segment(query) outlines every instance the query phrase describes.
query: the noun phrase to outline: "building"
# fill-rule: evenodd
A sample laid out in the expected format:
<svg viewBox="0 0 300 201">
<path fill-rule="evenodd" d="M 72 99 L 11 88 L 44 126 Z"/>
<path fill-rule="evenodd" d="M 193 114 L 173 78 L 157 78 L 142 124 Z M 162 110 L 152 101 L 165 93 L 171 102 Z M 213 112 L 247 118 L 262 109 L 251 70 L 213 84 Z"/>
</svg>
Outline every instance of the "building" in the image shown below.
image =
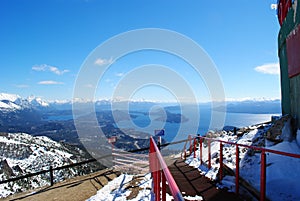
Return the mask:
<svg viewBox="0 0 300 201">
<path fill-rule="evenodd" d="M 289 114 L 295 118 L 296 127 L 300 129 L 300 1 L 298 5 L 297 0 L 292 1 L 290 0 L 279 0 L 278 5 L 278 18 L 281 26 L 278 37 L 278 53 L 280 64 L 281 91 L 282 105 L 282 114 L 284 115 Z"/>
</svg>

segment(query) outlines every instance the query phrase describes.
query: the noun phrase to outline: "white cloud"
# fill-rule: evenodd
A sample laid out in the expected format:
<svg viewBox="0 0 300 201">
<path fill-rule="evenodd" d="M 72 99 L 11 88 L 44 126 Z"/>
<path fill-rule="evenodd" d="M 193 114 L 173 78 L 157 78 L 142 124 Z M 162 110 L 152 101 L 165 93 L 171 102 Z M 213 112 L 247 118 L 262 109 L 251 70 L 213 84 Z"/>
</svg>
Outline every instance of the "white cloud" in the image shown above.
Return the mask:
<svg viewBox="0 0 300 201">
<path fill-rule="evenodd" d="M 54 73 L 58 75 L 61 75 L 65 73 L 69 72 L 69 70 L 59 70 L 57 67 L 49 66 L 49 70 Z"/>
<path fill-rule="evenodd" d="M 65 84 L 63 82 L 59 82 L 50 80 L 45 80 L 47 81 L 42 81 L 38 82 L 38 84 L 43 85 L 60 85 Z"/>
<path fill-rule="evenodd" d="M 121 77 L 125 74 L 123 73 L 117 73 L 116 75 L 117 77 Z"/>
<path fill-rule="evenodd" d="M 275 75 L 279 75 L 280 71 L 279 67 L 279 63 L 266 63 L 268 64 L 264 64 L 260 66 L 255 67 L 254 70 L 260 73 L 267 74 Z"/>
<path fill-rule="evenodd" d="M 48 71 L 58 75 L 63 75 L 65 73 L 69 72 L 69 70 L 59 70 L 59 68 L 57 67 L 45 64 L 40 64 L 42 65 L 36 65 L 32 67 L 32 70 L 37 71 Z"/>
<path fill-rule="evenodd" d="M 94 63 L 99 66 L 101 66 L 113 63 L 113 62 L 112 58 L 108 59 L 102 58 L 98 58 Z"/>
<path fill-rule="evenodd" d="M 42 65 L 36 65 L 32 67 L 32 70 L 37 71 L 46 71 L 46 67 L 48 67 L 44 64 Z"/>
</svg>

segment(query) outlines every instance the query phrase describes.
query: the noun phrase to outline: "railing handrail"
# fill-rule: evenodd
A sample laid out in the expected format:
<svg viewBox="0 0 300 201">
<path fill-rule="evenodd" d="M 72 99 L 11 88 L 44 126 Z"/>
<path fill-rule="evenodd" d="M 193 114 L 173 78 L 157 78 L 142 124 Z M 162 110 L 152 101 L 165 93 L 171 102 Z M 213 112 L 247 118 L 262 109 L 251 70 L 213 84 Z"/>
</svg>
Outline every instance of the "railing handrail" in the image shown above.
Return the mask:
<svg viewBox="0 0 300 201">
<path fill-rule="evenodd" d="M 150 137 L 150 145 L 149 160 L 151 173 L 154 173 L 154 174 L 152 174 L 153 182 L 154 182 L 155 200 L 160 200 L 160 189 L 161 184 L 160 186 L 161 177 L 159 176 L 156 178 L 154 178 L 158 175 L 162 174 L 162 180 L 165 180 L 164 179 L 168 182 L 169 188 L 173 197 L 175 201 L 182 201 L 184 200 L 180 191 L 171 173 L 162 156 L 160 151 L 152 137 Z M 161 190 L 163 191 L 162 196 L 162 200 L 165 200 L 165 181 L 162 181 L 163 190 L 162 188 Z M 155 173 L 157 175 L 155 176 L 154 175 Z M 158 164 L 154 164 L 157 163 L 158 161 Z"/>
<path fill-rule="evenodd" d="M 249 145 L 241 144 L 234 142 L 226 141 L 214 138 L 212 138 L 201 136 L 196 136 L 192 139 L 202 138 L 203 139 L 210 140 L 211 142 L 215 141 L 220 142 L 227 144 L 235 145 L 241 147 L 243 147 L 259 151 L 262 151 L 277 154 L 292 157 L 296 158 L 300 158 L 300 154 L 296 154 L 282 151 L 274 150 L 275 149 L 270 149 L 262 147 L 254 146 Z"/>
<path fill-rule="evenodd" d="M 65 169 L 82 165 L 90 163 L 95 162 L 100 159 L 106 158 L 111 156 L 113 156 L 109 154 L 96 159 L 94 158 L 84 161 L 83 161 L 76 163 L 66 165 L 53 168 L 51 167 L 53 166 L 49 166 L 49 169 L 37 171 L 37 172 L 30 173 L 23 175 L 15 177 L 5 180 L 0 181 L 0 184 L 2 184 L 19 180 L 24 179 L 35 176 L 42 174 L 44 174 L 48 173 L 52 171 L 58 170 Z"/>
<path fill-rule="evenodd" d="M 222 180 L 223 176 L 222 174 L 223 170 L 223 144 L 227 144 L 234 145 L 236 148 L 236 180 L 235 178 L 236 192 L 238 195 L 239 191 L 239 147 L 243 147 L 259 151 L 261 151 L 261 167 L 260 172 L 261 170 L 260 177 L 260 200 L 262 201 L 266 200 L 266 154 L 267 152 L 284 156 L 286 156 L 300 159 L 300 154 L 296 154 L 272 149 L 267 149 L 267 148 L 248 145 L 242 144 L 235 142 L 226 141 L 214 138 L 205 137 L 203 136 L 198 135 L 193 138 L 194 140 L 194 157 L 195 159 L 196 155 L 195 153 L 196 149 L 195 147 L 197 142 L 197 139 L 199 139 L 200 149 L 200 161 L 202 165 L 202 146 L 203 140 L 207 140 L 208 142 L 208 168 L 211 168 L 211 142 L 219 142 L 220 144 L 220 152 L 219 156 L 220 166 L 220 173 L 219 171 L 220 180 Z"/>
</svg>

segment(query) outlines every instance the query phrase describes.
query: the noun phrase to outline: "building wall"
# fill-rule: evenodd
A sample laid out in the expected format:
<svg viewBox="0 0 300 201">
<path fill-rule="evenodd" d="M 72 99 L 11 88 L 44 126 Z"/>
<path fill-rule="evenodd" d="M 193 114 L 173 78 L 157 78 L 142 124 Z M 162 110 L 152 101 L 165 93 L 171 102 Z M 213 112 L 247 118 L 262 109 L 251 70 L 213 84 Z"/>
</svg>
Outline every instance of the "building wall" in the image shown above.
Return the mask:
<svg viewBox="0 0 300 201">
<path fill-rule="evenodd" d="M 290 78 L 290 91 L 291 109 L 291 115 L 296 118 L 297 126 L 299 129 L 300 125 L 300 75 Z"/>
<path fill-rule="evenodd" d="M 284 44 L 279 51 L 280 65 L 280 72 L 281 90 L 281 103 L 282 113 L 283 115 L 292 113 L 291 112 L 291 108 L 290 91 L 290 84 L 288 74 L 288 67 L 286 53 L 286 46 L 284 42 Z"/>
<path fill-rule="evenodd" d="M 300 23 L 300 1 L 299 4 L 295 3 L 289 11 L 286 18 L 281 27 L 278 37 L 278 53 L 280 64 L 280 73 L 281 87 L 282 109 L 282 115 L 291 114 L 295 119 L 296 117 L 297 127 L 300 128 L 300 74 L 293 76 L 289 75 L 289 66 L 288 57 L 289 47 L 287 50 L 287 37 L 297 28 Z M 300 43 L 296 45 L 298 46 L 300 51 Z M 300 57 L 300 55 L 292 55 L 295 56 Z M 299 66 L 300 69 L 300 63 Z"/>
</svg>

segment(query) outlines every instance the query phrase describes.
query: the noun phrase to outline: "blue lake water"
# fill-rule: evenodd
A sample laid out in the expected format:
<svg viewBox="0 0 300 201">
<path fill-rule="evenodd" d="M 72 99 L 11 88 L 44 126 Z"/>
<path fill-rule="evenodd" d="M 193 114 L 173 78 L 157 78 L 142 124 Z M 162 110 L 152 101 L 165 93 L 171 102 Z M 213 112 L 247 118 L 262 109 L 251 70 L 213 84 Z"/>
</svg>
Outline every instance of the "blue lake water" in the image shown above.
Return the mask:
<svg viewBox="0 0 300 201">
<path fill-rule="evenodd" d="M 48 116 L 43 120 L 46 121 L 64 121 L 71 120 L 73 119 L 73 115 L 71 114 L 69 115 L 58 115 Z"/>
<path fill-rule="evenodd" d="M 190 106 L 181 108 L 176 106 L 164 108 L 165 107 L 152 107 L 152 106 L 145 109 L 137 108 L 130 108 L 130 114 L 136 116 L 135 118 L 131 118 L 131 120 L 120 121 L 114 125 L 122 130 L 124 128 L 123 132 L 129 132 L 126 129 L 130 128 L 153 135 L 155 130 L 160 129 L 165 129 L 165 134 L 164 139 L 169 142 L 184 139 L 186 139 L 189 134 L 196 134 L 205 135 L 208 130 L 219 130 L 226 126 L 244 127 L 266 122 L 271 120 L 271 116 L 277 116 L 280 114 L 261 114 L 239 113 L 224 113 L 224 122 L 222 121 L 220 125 L 214 125 L 216 119 L 212 119 L 212 111 L 209 106 L 199 107 Z M 165 110 L 174 114 L 181 114 L 185 116 L 188 120 L 182 123 L 174 123 L 166 122 L 162 120 L 158 120 L 158 118 L 166 114 Z M 72 114 L 60 114 L 58 115 L 48 116 L 47 121 L 51 120 L 55 121 L 59 120 L 60 121 L 73 119 Z M 219 112 L 215 112 L 214 115 L 221 118 L 223 113 Z"/>
<path fill-rule="evenodd" d="M 138 116 L 130 121 L 129 120 L 123 121 L 118 122 L 116 126 L 120 128 L 133 128 L 140 131 L 148 133 L 152 135 L 154 134 L 154 130 L 159 129 L 165 129 L 165 134 L 164 139 L 170 142 L 176 140 L 186 139 L 189 134 L 196 134 L 205 135 L 208 130 L 219 130 L 223 128 L 223 126 L 234 126 L 239 128 L 253 125 L 269 121 L 271 120 L 271 116 L 277 116 L 280 114 L 260 114 L 238 113 L 226 113 L 224 116 L 224 124 L 216 126 L 211 126 L 212 113 L 210 109 L 202 109 L 198 112 L 193 109 L 185 110 L 184 116 L 188 117 L 188 121 L 181 123 L 173 123 L 156 120 L 158 115 L 151 115 L 145 114 L 138 112 L 131 112 L 129 113 Z M 174 108 L 169 110 L 173 113 L 180 113 L 182 114 L 180 110 Z M 213 115 L 221 115 L 221 112 L 217 112 Z"/>
</svg>

